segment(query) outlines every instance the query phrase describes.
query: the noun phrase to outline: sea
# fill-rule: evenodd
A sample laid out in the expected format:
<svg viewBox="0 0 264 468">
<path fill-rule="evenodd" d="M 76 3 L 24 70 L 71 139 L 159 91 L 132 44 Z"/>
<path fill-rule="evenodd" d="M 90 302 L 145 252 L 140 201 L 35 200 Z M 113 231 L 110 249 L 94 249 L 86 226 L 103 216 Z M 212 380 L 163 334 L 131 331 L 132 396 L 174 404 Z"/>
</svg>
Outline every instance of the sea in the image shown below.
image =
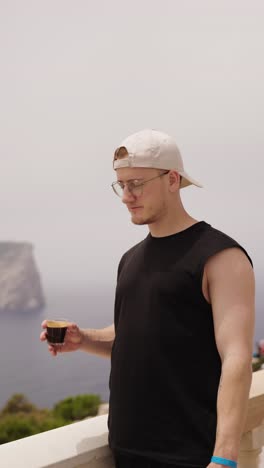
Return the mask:
<svg viewBox="0 0 264 468">
<path fill-rule="evenodd" d="M 0 410 L 14 393 L 22 393 L 34 404 L 41 408 L 52 408 L 55 403 L 69 396 L 88 393 L 99 394 L 103 402 L 107 402 L 109 398 L 109 390 L 108 385 L 111 360 L 79 351 L 59 355 L 54 357 L 49 354 L 46 342 L 40 342 L 39 336 L 42 330 L 41 323 L 46 318 L 57 318 L 64 317 L 75 322 L 82 328 L 102 328 L 113 323 L 113 314 L 114 292 L 110 290 L 102 292 L 99 287 L 79 291 L 70 289 L 50 291 L 47 295 L 47 305 L 42 311 L 18 312 L 0 312 Z"/>
<path fill-rule="evenodd" d="M 109 384 L 110 360 L 105 358 L 78 351 L 69 353 L 61 354 L 56 357 L 50 356 L 46 343 L 40 342 L 41 322 L 46 318 L 66 318 L 77 323 L 82 328 L 102 328 L 113 323 L 114 295 L 114 290 L 106 287 L 102 288 L 97 286 L 92 288 L 84 288 L 80 290 L 69 288 L 46 291 L 47 307 L 38 312 L 16 312 L 0 313 L 0 410 L 14 393 L 22 393 L 33 403 L 41 408 L 51 408 L 59 401 L 69 396 L 88 393 L 98 394 L 103 402 L 107 402 L 109 398 Z M 255 342 L 259 339 L 264 337 L 264 323 L 262 314 L 258 313 L 256 325 Z"/>
</svg>

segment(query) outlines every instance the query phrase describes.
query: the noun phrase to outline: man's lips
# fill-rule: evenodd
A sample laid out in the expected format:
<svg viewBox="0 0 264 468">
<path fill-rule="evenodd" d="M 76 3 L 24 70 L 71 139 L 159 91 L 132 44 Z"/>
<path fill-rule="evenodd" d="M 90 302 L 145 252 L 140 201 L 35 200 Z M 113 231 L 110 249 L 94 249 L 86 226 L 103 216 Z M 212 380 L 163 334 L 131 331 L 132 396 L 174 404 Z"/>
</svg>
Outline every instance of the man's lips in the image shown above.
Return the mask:
<svg viewBox="0 0 264 468">
<path fill-rule="evenodd" d="M 137 206 L 135 207 L 129 207 L 127 208 L 131 211 L 135 211 L 142 208 L 143 207 Z"/>
</svg>

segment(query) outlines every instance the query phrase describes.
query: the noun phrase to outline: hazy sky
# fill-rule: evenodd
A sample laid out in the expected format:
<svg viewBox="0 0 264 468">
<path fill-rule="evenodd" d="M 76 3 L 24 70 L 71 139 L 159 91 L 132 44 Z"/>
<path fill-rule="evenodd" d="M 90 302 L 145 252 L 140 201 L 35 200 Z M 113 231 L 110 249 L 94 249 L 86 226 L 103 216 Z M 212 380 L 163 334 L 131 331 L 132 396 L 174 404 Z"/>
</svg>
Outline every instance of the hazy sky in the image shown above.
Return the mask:
<svg viewBox="0 0 264 468">
<path fill-rule="evenodd" d="M 73 0 L 0 0 L 0 123 L 1 183 L 0 188 L 1 240 L 27 240 L 34 243 L 36 256 L 45 286 L 62 285 L 115 284 L 117 264 L 123 252 L 146 235 L 147 228 L 133 226 L 124 206 L 111 190 L 110 184 L 116 178 L 112 166 L 112 154 L 119 142 L 130 133 L 148 127 L 165 131 L 175 137 L 181 150 L 186 170 L 205 185 L 204 190 L 192 187 L 183 190 L 183 201 L 193 216 L 206 221 L 234 237 L 247 248 L 254 261 L 259 296 L 264 278 L 263 163 L 264 137 L 264 5 L 262 0 L 183 0 Z"/>
</svg>

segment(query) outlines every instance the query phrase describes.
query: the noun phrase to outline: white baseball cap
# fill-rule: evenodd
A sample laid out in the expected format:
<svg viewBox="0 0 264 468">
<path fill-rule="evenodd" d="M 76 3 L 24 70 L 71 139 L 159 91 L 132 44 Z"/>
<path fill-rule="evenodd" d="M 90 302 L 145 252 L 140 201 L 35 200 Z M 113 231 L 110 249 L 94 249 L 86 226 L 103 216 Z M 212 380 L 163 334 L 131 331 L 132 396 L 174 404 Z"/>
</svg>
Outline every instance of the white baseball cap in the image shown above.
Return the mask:
<svg viewBox="0 0 264 468">
<path fill-rule="evenodd" d="M 192 184 L 198 187 L 203 187 L 200 183 L 188 175 L 188 173 L 184 170 L 183 161 L 180 152 L 174 139 L 165 133 L 151 129 L 145 129 L 129 136 L 124 140 L 116 150 L 114 154 L 114 160 L 113 165 L 115 170 L 119 168 L 130 167 L 152 168 L 177 171 L 182 177 L 180 188 L 183 188 Z"/>
</svg>

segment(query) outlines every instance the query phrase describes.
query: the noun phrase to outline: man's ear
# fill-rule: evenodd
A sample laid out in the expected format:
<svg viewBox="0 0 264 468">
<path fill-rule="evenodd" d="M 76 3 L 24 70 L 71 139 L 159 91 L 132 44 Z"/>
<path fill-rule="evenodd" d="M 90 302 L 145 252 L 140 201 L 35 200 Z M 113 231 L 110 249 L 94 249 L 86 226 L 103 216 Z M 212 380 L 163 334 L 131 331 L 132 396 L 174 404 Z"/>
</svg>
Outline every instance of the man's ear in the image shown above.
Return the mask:
<svg viewBox="0 0 264 468">
<path fill-rule="evenodd" d="M 169 174 L 169 188 L 171 192 L 175 192 L 175 191 L 179 190 L 181 181 L 181 177 L 179 173 L 177 171 L 172 170 Z"/>
</svg>

